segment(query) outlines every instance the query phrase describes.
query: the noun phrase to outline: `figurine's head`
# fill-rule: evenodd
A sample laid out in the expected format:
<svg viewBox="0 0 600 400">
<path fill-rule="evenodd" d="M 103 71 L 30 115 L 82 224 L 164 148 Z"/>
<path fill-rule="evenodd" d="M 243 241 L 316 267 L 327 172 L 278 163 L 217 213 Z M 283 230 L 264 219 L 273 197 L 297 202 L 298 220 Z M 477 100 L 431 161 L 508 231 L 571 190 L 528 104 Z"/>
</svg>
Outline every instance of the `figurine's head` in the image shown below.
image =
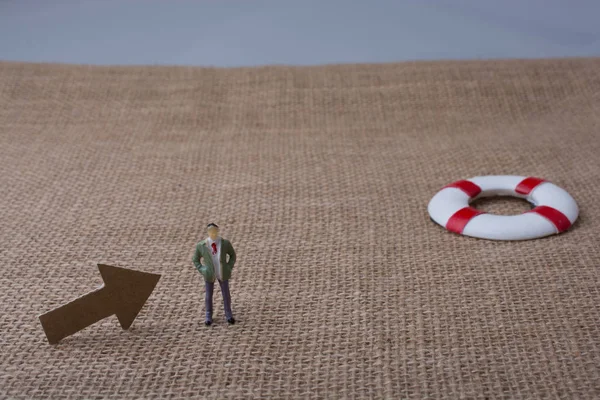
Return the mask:
<svg viewBox="0 0 600 400">
<path fill-rule="evenodd" d="M 213 240 L 215 240 L 218 236 L 219 232 L 219 228 L 215 223 L 211 223 L 207 225 L 207 230 L 209 237 Z"/>
</svg>

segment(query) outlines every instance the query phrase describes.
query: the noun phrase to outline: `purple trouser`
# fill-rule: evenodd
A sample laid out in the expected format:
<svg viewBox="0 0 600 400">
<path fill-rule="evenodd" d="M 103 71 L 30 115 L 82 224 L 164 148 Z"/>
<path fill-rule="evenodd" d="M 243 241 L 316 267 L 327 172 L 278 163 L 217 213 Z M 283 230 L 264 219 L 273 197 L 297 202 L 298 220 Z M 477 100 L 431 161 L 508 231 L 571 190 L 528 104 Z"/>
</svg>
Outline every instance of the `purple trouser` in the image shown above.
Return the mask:
<svg viewBox="0 0 600 400">
<path fill-rule="evenodd" d="M 223 281 L 219 280 L 219 282 L 224 303 L 224 308 L 225 316 L 228 320 L 233 317 L 231 307 L 231 300 L 228 281 Z M 214 282 L 205 281 L 205 296 L 206 318 L 208 320 L 212 320 L 213 310 L 213 302 Z"/>
</svg>

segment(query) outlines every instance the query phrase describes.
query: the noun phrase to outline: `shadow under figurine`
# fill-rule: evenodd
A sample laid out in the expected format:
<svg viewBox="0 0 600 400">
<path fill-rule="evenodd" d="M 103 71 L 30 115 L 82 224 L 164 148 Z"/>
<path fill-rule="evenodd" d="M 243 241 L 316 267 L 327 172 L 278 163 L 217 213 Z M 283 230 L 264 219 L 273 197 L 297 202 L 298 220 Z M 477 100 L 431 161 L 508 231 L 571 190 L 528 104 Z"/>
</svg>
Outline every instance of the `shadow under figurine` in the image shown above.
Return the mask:
<svg viewBox="0 0 600 400">
<path fill-rule="evenodd" d="M 194 255 L 192 260 L 196 268 L 202 275 L 205 281 L 205 304 L 206 312 L 205 325 L 212 325 L 214 283 L 218 280 L 220 287 L 224 304 L 224 310 L 226 319 L 229 324 L 235 323 L 231 308 L 231 300 L 229 286 L 229 282 L 236 259 L 236 255 L 233 247 L 230 241 L 219 236 L 219 228 L 214 222 L 207 225 L 208 237 L 200 242 L 196 245 Z"/>
</svg>

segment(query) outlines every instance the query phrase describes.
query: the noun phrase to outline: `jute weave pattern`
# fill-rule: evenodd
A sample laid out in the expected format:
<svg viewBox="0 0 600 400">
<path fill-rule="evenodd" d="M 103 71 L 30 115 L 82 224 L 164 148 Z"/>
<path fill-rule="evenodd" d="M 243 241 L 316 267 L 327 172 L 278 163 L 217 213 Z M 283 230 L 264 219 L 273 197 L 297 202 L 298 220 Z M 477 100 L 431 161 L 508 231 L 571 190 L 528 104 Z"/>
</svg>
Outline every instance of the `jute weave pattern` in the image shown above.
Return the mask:
<svg viewBox="0 0 600 400">
<path fill-rule="evenodd" d="M 168 67 L 104 67 L 0 63 L 0 341 L 0 396 L 6 398 L 296 398 L 479 399 L 524 398 L 599 399 L 600 395 L 600 59 L 566 59 L 562 60 L 446 62 L 239 69 Z M 489 174 L 531 175 L 549 179 L 571 193 L 581 207 L 580 219 L 570 232 L 541 240 L 510 243 L 477 240 L 449 233 L 430 221 L 425 206 L 438 189 L 454 180 Z M 101 285 L 96 263 L 105 263 L 164 275 L 130 331 L 122 331 L 114 316 L 52 346 L 47 343 L 37 316 Z M 228 327 L 223 318 L 221 295 L 215 292 L 215 327 L 203 326 L 203 281 L 191 264 L 192 250 L 208 222 L 216 222 L 239 254 L 231 286 L 236 325 Z M 528 208 L 519 201 L 489 201 L 478 206 L 494 212 L 517 213 Z"/>
</svg>

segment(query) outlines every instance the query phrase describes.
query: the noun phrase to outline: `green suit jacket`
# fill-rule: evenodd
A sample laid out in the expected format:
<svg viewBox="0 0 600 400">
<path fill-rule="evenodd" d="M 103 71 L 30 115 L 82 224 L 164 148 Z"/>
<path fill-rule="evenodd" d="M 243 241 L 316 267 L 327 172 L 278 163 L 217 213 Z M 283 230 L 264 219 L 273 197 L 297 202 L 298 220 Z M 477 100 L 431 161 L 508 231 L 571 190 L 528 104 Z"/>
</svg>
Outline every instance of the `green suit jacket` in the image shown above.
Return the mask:
<svg viewBox="0 0 600 400">
<path fill-rule="evenodd" d="M 203 276 L 206 281 L 210 282 L 214 282 L 216 278 L 211 251 L 208 247 L 206 239 L 199 242 L 196 246 L 192 260 L 196 268 Z M 236 254 L 232 245 L 231 242 L 221 237 L 221 248 L 220 257 L 222 280 L 225 281 L 230 279 L 236 259 Z M 204 260 L 204 265 L 200 262 L 200 258 Z"/>
</svg>

